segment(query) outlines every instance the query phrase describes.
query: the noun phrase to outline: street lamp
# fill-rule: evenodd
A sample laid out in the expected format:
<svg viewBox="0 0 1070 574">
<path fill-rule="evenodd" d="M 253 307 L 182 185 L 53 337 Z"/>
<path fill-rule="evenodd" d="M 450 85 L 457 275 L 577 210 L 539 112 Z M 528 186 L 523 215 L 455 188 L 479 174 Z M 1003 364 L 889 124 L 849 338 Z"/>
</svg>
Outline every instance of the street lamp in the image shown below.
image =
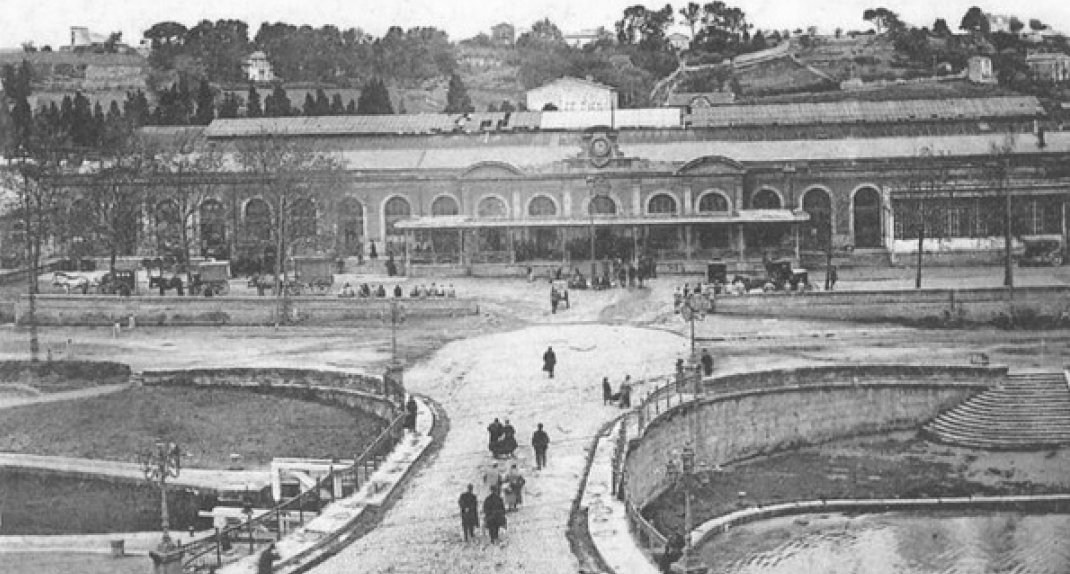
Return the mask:
<svg viewBox="0 0 1070 574">
<path fill-rule="evenodd" d="M 168 552 L 178 548 L 169 536 L 169 518 L 166 493 L 166 482 L 168 478 L 177 478 L 181 470 L 181 449 L 177 443 L 157 441 L 153 449 L 138 454 L 138 461 L 147 480 L 157 485 L 161 492 L 161 526 L 163 535 L 158 548 L 161 552 Z"/>
<path fill-rule="evenodd" d="M 712 306 L 709 298 L 700 293 L 693 293 L 683 300 L 680 311 L 683 318 L 690 323 L 690 345 L 692 357 L 695 355 L 695 320 L 704 321 L 705 314 L 710 310 Z"/>
<path fill-rule="evenodd" d="M 391 366 L 397 366 L 397 326 L 405 321 L 404 310 L 395 297 L 391 302 L 390 320 L 391 322 Z"/>
<path fill-rule="evenodd" d="M 699 561 L 692 561 L 694 555 L 691 540 L 691 532 L 693 528 L 691 504 L 692 492 L 692 484 L 695 480 L 696 466 L 696 454 L 689 442 L 681 449 L 677 459 L 677 453 L 673 451 L 673 458 L 666 462 L 666 476 L 672 485 L 682 483 L 685 494 L 684 541 L 683 555 L 674 570 L 686 574 L 705 574 L 709 569 Z"/>
</svg>

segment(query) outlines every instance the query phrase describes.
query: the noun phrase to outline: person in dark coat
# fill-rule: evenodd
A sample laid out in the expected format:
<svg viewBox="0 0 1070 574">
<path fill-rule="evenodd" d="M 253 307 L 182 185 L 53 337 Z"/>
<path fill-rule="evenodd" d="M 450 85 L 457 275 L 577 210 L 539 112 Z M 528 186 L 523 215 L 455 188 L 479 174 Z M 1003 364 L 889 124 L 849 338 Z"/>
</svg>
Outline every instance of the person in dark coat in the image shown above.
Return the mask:
<svg viewBox="0 0 1070 574">
<path fill-rule="evenodd" d="M 551 346 L 547 350 L 543 356 L 543 370 L 549 374 L 549 378 L 554 378 L 554 370 L 557 362 L 555 354 Z"/>
<path fill-rule="evenodd" d="M 703 349 L 702 354 L 700 359 L 703 370 L 704 375 L 708 376 L 712 375 L 714 364 L 713 358 L 708 349 Z"/>
<path fill-rule="evenodd" d="M 271 543 L 261 552 L 257 560 L 257 574 L 271 574 L 273 571 L 273 562 L 279 558 L 279 556 L 275 549 L 274 543 Z"/>
<path fill-rule="evenodd" d="M 537 430 L 533 433 L 532 440 L 532 444 L 535 454 L 537 469 L 541 469 L 546 466 L 546 454 L 550 440 L 547 433 L 543 429 L 543 423 L 538 423 Z"/>
<path fill-rule="evenodd" d="M 406 404 L 406 417 L 404 425 L 405 429 L 415 433 L 416 431 L 416 424 L 418 408 L 414 398 L 411 394 Z"/>
<path fill-rule="evenodd" d="M 603 403 L 604 405 L 615 401 L 614 394 L 610 383 L 608 377 L 604 377 L 602 384 L 603 398 Z M 617 397 L 619 398 L 619 394 Z"/>
<path fill-rule="evenodd" d="M 369 255 L 372 260 L 377 259 L 378 255 L 376 245 L 374 241 L 371 241 L 370 244 Z"/>
<path fill-rule="evenodd" d="M 477 498 L 473 491 L 475 486 L 469 484 L 466 491 L 461 494 L 458 501 L 461 517 L 462 528 L 465 541 L 475 536 L 475 532 L 479 525 L 479 503 Z"/>
<path fill-rule="evenodd" d="M 665 550 L 659 562 L 659 571 L 665 574 L 671 574 L 672 570 L 671 566 L 683 556 L 683 550 L 686 544 L 685 540 L 681 534 L 677 532 L 670 536 L 666 543 Z"/>
<path fill-rule="evenodd" d="M 486 498 L 483 505 L 484 523 L 489 533 L 491 542 L 497 542 L 499 537 L 499 530 L 507 526 L 505 505 L 497 489 L 492 489 L 490 493 Z"/>
<path fill-rule="evenodd" d="M 500 438 L 492 444 L 492 453 L 496 456 L 508 457 L 512 455 L 518 445 L 515 436 L 516 431 L 507 418 L 503 426 L 502 425 Z"/>
<path fill-rule="evenodd" d="M 503 426 L 496 417 L 493 422 L 487 427 L 489 438 L 488 447 L 492 453 L 494 453 L 496 444 L 503 434 Z"/>
</svg>

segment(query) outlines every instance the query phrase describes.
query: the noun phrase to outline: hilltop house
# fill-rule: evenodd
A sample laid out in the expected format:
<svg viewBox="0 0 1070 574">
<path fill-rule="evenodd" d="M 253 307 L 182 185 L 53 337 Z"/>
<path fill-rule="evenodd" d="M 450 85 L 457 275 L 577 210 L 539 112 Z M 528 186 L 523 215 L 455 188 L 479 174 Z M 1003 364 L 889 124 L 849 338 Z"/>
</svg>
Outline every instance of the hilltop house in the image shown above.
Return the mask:
<svg viewBox="0 0 1070 574">
<path fill-rule="evenodd" d="M 264 83 L 271 82 L 277 79 L 273 72 L 272 66 L 266 54 L 262 51 L 256 51 L 249 55 L 242 63 L 243 71 L 250 82 Z"/>
<path fill-rule="evenodd" d="M 590 111 L 611 110 L 619 107 L 618 96 L 616 89 L 587 79 L 565 77 L 528 91 L 526 95 L 527 106 L 529 110 L 544 110 L 549 104 L 561 111 Z"/>
</svg>

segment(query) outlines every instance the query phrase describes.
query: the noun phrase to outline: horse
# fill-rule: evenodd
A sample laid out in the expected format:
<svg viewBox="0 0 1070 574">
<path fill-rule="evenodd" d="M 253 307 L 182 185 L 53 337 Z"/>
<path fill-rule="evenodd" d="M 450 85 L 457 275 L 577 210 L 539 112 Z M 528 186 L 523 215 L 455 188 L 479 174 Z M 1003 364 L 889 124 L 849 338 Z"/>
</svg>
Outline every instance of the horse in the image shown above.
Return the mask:
<svg viewBox="0 0 1070 574">
<path fill-rule="evenodd" d="M 76 275 L 58 271 L 53 273 L 52 285 L 55 286 L 63 287 L 69 296 L 72 288 L 78 289 L 82 290 L 82 294 L 87 294 L 91 283 L 90 278 L 80 275 Z"/>
<path fill-rule="evenodd" d="M 176 276 L 170 277 L 157 276 L 149 278 L 149 289 L 159 289 L 161 296 L 165 295 L 167 291 L 173 289 L 177 291 L 177 295 L 182 296 L 184 295 L 184 284 L 181 278 Z"/>
</svg>

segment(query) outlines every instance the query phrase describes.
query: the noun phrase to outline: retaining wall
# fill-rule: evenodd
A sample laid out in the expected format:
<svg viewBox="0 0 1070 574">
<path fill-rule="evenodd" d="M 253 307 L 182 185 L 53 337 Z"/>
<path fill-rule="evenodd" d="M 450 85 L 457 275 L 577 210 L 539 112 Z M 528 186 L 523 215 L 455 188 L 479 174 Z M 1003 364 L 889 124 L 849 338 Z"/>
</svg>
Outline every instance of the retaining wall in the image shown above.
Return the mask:
<svg viewBox="0 0 1070 574">
<path fill-rule="evenodd" d="M 662 413 L 650 422 L 640 440 L 634 442 L 625 462 L 627 495 L 639 509 L 666 487 L 664 469 L 674 450 L 680 449 L 692 437 L 697 459 L 711 465 L 720 465 L 789 448 L 863 434 L 914 428 L 995 384 L 1000 369 L 977 373 L 977 379 L 971 379 L 968 368 L 904 367 L 886 366 L 874 367 L 874 380 L 868 380 L 866 366 L 802 369 L 793 379 L 787 370 L 728 376 L 719 389 L 719 379 L 706 380 L 705 387 L 717 389 L 714 396 L 684 403 Z"/>
<path fill-rule="evenodd" d="M 1062 286 L 1014 288 L 1012 300 L 1010 291 L 1001 288 L 985 289 L 934 289 L 891 291 L 862 291 L 816 292 L 801 294 L 772 293 L 756 295 L 718 296 L 715 302 L 715 312 L 721 314 L 854 320 L 859 321 L 916 321 L 928 318 L 949 318 L 972 322 L 989 322 L 999 315 L 1008 313 L 1013 309 L 1027 308 L 1041 315 L 1057 315 L 1070 310 L 1070 287 Z"/>
<path fill-rule="evenodd" d="M 139 376 L 145 385 L 180 385 L 249 390 L 305 400 L 314 400 L 328 404 L 357 409 L 377 416 L 388 421 L 399 415 L 404 393 L 400 385 L 388 380 L 352 373 L 291 369 L 206 369 L 201 370 L 145 371 Z"/>
<path fill-rule="evenodd" d="M 92 295 L 39 295 L 37 299 L 37 320 L 39 325 L 73 325 L 110 326 L 117 322 L 126 324 L 130 316 L 134 316 L 137 324 L 152 326 L 219 325 L 254 326 L 274 324 L 279 308 L 278 299 L 263 297 L 215 297 L 211 298 L 166 296 L 125 297 Z M 327 297 L 292 297 L 287 300 L 287 320 L 283 323 L 314 325 L 348 325 L 382 321 L 389 322 L 393 299 L 370 299 Z M 398 299 L 406 317 L 450 317 L 478 314 L 479 308 L 475 300 L 451 298 Z M 15 306 L 15 319 L 18 324 L 24 323 L 29 299 L 22 295 Z"/>
</svg>

